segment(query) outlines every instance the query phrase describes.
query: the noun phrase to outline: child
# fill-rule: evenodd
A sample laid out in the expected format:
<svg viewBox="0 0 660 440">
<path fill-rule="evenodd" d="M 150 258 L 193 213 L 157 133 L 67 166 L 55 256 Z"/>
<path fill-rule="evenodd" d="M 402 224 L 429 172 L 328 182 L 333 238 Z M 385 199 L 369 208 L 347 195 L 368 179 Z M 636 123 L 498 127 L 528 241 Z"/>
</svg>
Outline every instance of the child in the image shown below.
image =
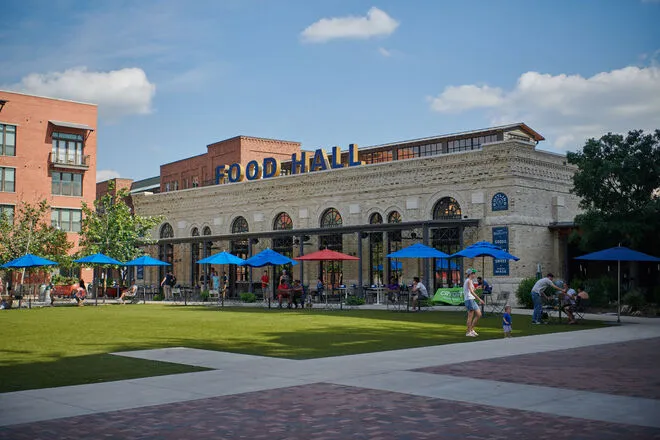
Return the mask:
<svg viewBox="0 0 660 440">
<path fill-rule="evenodd" d="M 502 320 L 503 329 L 505 338 L 511 338 L 512 323 L 511 310 L 511 306 L 506 305 L 504 309 L 504 312 Z"/>
</svg>

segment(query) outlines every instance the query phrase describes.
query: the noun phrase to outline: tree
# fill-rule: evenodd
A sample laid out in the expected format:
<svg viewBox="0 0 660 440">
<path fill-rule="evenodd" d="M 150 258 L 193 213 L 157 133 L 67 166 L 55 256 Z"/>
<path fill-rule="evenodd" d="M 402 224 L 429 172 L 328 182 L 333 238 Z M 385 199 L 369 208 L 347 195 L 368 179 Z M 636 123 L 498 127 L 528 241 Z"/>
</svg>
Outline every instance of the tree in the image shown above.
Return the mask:
<svg viewBox="0 0 660 440">
<path fill-rule="evenodd" d="M 80 236 L 80 245 L 82 253 L 86 255 L 100 252 L 120 261 L 127 261 L 135 258 L 143 254 L 138 245 L 148 243 L 148 232 L 161 221 L 161 217 L 149 217 L 133 215 L 126 201 L 129 196 L 128 190 L 124 188 L 118 190 L 113 197 L 115 187 L 114 182 L 110 182 L 107 194 L 94 202 L 94 210 L 85 203 L 82 204 L 83 214 Z"/>
<path fill-rule="evenodd" d="M 4 262 L 17 258 L 25 254 L 30 253 L 62 263 L 70 262 L 69 252 L 74 245 L 67 240 L 67 234 L 51 225 L 47 220 L 50 207 L 45 199 L 35 204 L 30 204 L 26 202 L 22 202 L 13 220 L 5 216 L 0 217 L 0 259 Z"/>
<path fill-rule="evenodd" d="M 568 163 L 577 165 L 578 169 L 573 179 L 574 183 L 573 192 L 582 198 L 580 205 L 584 212 L 576 216 L 575 221 L 580 231 L 580 247 L 587 252 L 616 245 L 620 243 L 644 251 L 655 253 L 660 242 L 660 198 L 658 194 L 660 187 L 660 130 L 650 133 L 645 133 L 641 130 L 629 131 L 626 136 L 609 133 L 598 139 L 589 139 L 580 152 L 571 152 L 567 154 Z"/>
</svg>

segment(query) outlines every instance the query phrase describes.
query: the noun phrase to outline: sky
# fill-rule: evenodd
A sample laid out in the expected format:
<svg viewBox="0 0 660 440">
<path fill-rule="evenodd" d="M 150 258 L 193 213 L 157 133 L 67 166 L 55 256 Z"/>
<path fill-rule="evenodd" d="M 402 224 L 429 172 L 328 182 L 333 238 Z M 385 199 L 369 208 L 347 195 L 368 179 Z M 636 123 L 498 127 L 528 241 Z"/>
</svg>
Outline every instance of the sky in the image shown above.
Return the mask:
<svg viewBox="0 0 660 440">
<path fill-rule="evenodd" d="M 206 152 L 206 145 L 239 135 L 299 141 L 304 149 L 375 145 L 523 121 L 547 138 L 537 148 L 562 153 L 579 149 L 587 139 L 608 133 L 660 127 L 660 0 L 499 0 L 407 0 L 227 0 L 149 1 L 4 0 L 0 40 L 0 89 L 96 103 L 99 108 L 97 181 L 119 176 L 137 180 L 159 175 L 159 165 Z"/>
</svg>

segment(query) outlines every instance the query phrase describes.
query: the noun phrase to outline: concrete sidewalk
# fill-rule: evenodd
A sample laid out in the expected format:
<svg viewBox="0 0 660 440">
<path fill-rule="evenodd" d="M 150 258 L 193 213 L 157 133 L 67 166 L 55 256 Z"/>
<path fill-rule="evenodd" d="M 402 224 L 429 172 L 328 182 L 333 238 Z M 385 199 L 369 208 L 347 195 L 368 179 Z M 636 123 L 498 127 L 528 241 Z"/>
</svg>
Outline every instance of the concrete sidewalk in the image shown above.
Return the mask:
<svg viewBox="0 0 660 440">
<path fill-rule="evenodd" d="M 660 401 L 648 398 L 612 395 L 595 392 L 476 379 L 412 371 L 423 368 L 541 353 L 641 340 L 660 337 L 660 321 L 648 320 L 641 324 L 631 324 L 579 331 L 419 348 L 299 361 L 184 348 L 174 348 L 116 353 L 116 355 L 206 367 L 214 370 L 209 371 L 58 388 L 34 390 L 0 394 L 0 426 L 4 426 L 148 407 L 209 398 L 304 386 L 321 383 L 363 388 L 549 414 L 656 428 L 660 428 Z"/>
</svg>

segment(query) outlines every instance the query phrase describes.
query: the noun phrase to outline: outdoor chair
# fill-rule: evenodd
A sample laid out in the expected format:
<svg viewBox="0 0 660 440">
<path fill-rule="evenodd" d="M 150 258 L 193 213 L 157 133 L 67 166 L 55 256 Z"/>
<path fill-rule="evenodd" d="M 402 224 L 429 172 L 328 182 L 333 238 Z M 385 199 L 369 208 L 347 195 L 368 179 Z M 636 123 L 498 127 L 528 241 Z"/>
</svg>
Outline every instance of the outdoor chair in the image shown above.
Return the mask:
<svg viewBox="0 0 660 440">
<path fill-rule="evenodd" d="M 577 299 L 576 297 L 576 302 L 574 312 L 575 317 L 579 320 L 583 320 L 586 313 L 588 313 L 588 309 L 590 305 L 590 300 L 588 299 L 584 299 L 580 297 L 578 297 Z"/>
<path fill-rule="evenodd" d="M 502 291 L 495 295 L 490 294 L 491 299 L 488 303 L 488 308 L 490 309 L 490 313 L 497 314 L 502 314 L 504 311 L 504 309 L 509 302 L 510 292 L 506 291 Z M 492 300 L 493 295 L 496 297 Z"/>
<path fill-rule="evenodd" d="M 388 289 L 386 293 L 386 308 L 389 310 L 399 311 L 405 308 L 406 304 L 403 300 L 400 290 Z"/>
</svg>

